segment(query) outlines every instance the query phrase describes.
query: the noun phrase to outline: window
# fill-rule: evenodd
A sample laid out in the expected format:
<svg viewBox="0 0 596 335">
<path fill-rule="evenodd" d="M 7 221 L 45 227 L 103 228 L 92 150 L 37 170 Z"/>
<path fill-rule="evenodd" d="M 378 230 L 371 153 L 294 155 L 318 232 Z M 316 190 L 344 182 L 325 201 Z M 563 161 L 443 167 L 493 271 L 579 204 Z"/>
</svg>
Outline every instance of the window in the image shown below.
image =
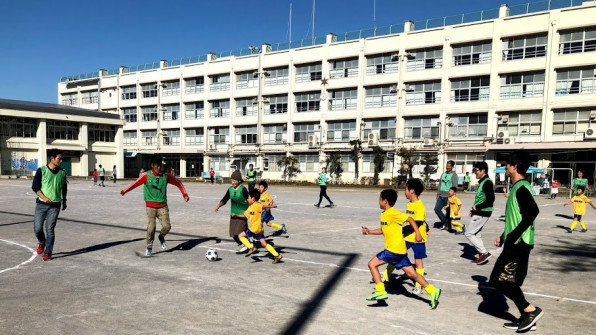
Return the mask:
<svg viewBox="0 0 596 335">
<path fill-rule="evenodd" d="M 46 123 L 46 136 L 48 140 L 79 140 L 79 135 L 80 127 L 78 123 L 74 122 L 48 120 Z"/>
<path fill-rule="evenodd" d="M 0 136 L 5 137 L 36 138 L 37 128 L 37 121 L 34 119 L 23 118 L 5 117 L 0 116 Z"/>
<path fill-rule="evenodd" d="M 319 111 L 320 109 L 320 92 L 308 92 L 306 93 L 296 93 L 296 112 Z"/>
<path fill-rule="evenodd" d="M 384 54 L 367 56 L 367 62 L 366 75 L 372 75 L 390 73 L 397 73 L 398 71 L 399 58 L 397 52 L 392 54 L 388 53 Z"/>
<path fill-rule="evenodd" d="M 404 138 L 407 140 L 434 139 L 439 139 L 439 117 L 425 117 L 423 118 L 408 118 L 404 120 Z"/>
<path fill-rule="evenodd" d="M 320 138 L 320 123 L 314 124 L 298 124 L 294 125 L 294 142 L 298 143 L 303 142 L 308 142 L 308 135 L 315 135 Z"/>
<path fill-rule="evenodd" d="M 365 153 L 362 155 L 363 165 L 363 171 L 361 172 L 368 173 L 373 173 L 374 171 L 374 154 L 369 153 Z M 386 154 L 386 158 L 383 165 L 383 170 L 379 172 L 386 173 L 390 173 L 393 169 L 393 159 L 389 158 Z"/>
<path fill-rule="evenodd" d="M 595 121 L 590 119 L 591 110 L 585 109 L 565 109 L 563 110 L 557 110 L 553 112 L 553 135 L 578 134 L 585 132 L 587 129 L 592 128 L 596 123 Z"/>
<path fill-rule="evenodd" d="M 476 64 L 489 63 L 491 62 L 492 46 L 492 41 L 485 41 L 483 42 L 476 42 L 469 44 L 453 46 L 453 65 L 456 66 Z"/>
<path fill-rule="evenodd" d="M 137 97 L 137 88 L 134 84 L 133 86 L 126 86 L 122 87 L 122 100 L 127 100 L 136 99 Z"/>
<path fill-rule="evenodd" d="M 141 109 L 143 116 L 143 122 L 155 121 L 158 119 L 158 115 L 156 106 L 144 106 L 146 107 L 141 107 Z"/>
<path fill-rule="evenodd" d="M 346 89 L 344 90 L 335 90 L 330 92 L 331 97 L 329 101 L 329 106 L 330 110 L 343 110 L 356 109 L 357 105 L 357 89 Z"/>
<path fill-rule="evenodd" d="M 577 94 L 582 93 L 596 93 L 596 67 L 591 67 L 589 68 L 575 69 L 561 70 L 557 72 L 556 95 Z"/>
<path fill-rule="evenodd" d="M 449 138 L 462 138 L 485 137 L 487 134 L 487 114 L 472 114 L 470 115 L 462 115 L 450 116 L 450 119 L 453 125 L 449 127 Z"/>
<path fill-rule="evenodd" d="M 265 86 L 281 85 L 286 84 L 288 83 L 289 73 L 289 68 L 287 67 L 280 67 L 276 68 L 273 68 L 264 70 L 270 75 L 265 77 Z"/>
<path fill-rule="evenodd" d="M 236 144 L 256 144 L 257 142 L 257 128 L 258 127 L 255 126 L 251 127 L 237 127 L 236 130 Z"/>
<path fill-rule="evenodd" d="M 530 35 L 512 38 L 503 39 L 503 60 L 511 60 L 531 58 L 542 57 L 546 55 L 547 35 L 545 34 L 541 34 L 539 35 Z"/>
<path fill-rule="evenodd" d="M 193 128 L 189 129 L 185 129 L 185 144 L 188 145 L 203 145 L 204 143 L 204 128 Z"/>
<path fill-rule="evenodd" d="M 364 90 L 366 95 L 365 100 L 365 107 L 367 108 L 396 107 L 397 97 L 397 92 L 392 86 L 388 85 L 388 86 L 369 87 Z"/>
<path fill-rule="evenodd" d="M 213 91 L 222 91 L 229 90 L 230 86 L 230 75 L 228 74 L 222 74 L 220 75 L 216 75 L 210 76 L 211 80 L 210 90 Z"/>
<path fill-rule="evenodd" d="M 151 131 L 141 131 L 142 143 L 142 145 L 151 146 L 155 146 L 158 144 L 157 131 L 153 130 L 149 130 Z"/>
<path fill-rule="evenodd" d="M 229 128 L 227 127 L 217 127 L 213 128 L 209 128 L 209 140 L 211 144 L 226 144 L 229 142 L 228 138 L 230 134 Z"/>
<path fill-rule="evenodd" d="M 94 90 L 93 91 L 89 91 L 81 92 L 82 100 L 82 104 L 89 104 L 98 103 L 98 92 Z"/>
<path fill-rule="evenodd" d="M 180 146 L 180 130 L 178 129 L 168 129 L 164 130 L 165 133 L 163 137 L 163 145 L 169 146 L 176 145 Z"/>
<path fill-rule="evenodd" d="M 407 85 L 411 91 L 406 93 L 406 105 L 428 104 L 441 103 L 441 81 L 430 81 L 426 82 L 411 83 Z"/>
<path fill-rule="evenodd" d="M 350 121 L 346 122 L 329 122 L 327 126 L 327 141 L 332 142 L 346 141 L 355 140 L 357 137 L 356 125 L 356 121 Z"/>
<path fill-rule="evenodd" d="M 314 63 L 299 65 L 296 66 L 296 82 L 306 82 L 310 81 L 321 80 L 322 76 L 322 63 Z"/>
<path fill-rule="evenodd" d="M 123 114 L 124 120 L 128 123 L 133 123 L 137 122 L 137 109 L 136 107 L 132 107 L 130 108 L 123 108 Z"/>
<path fill-rule="evenodd" d="M 218 100 L 214 101 L 210 101 L 211 105 L 210 116 L 212 118 L 216 118 L 229 117 L 230 115 L 230 101 L 228 100 Z"/>
<path fill-rule="evenodd" d="M 286 95 L 273 95 L 275 96 L 270 96 L 266 98 L 269 100 L 268 106 L 269 107 L 265 109 L 265 114 L 274 114 L 287 113 L 288 111 L 288 96 Z"/>
<path fill-rule="evenodd" d="M 425 49 L 408 51 L 414 58 L 408 59 L 407 66 L 407 71 L 415 71 L 427 69 L 437 69 L 442 67 L 442 59 L 443 55 L 442 47 L 432 48 Z"/>
<path fill-rule="evenodd" d="M 65 94 L 62 95 L 62 104 L 65 105 L 69 105 L 71 106 L 78 105 L 78 95 L 75 91 L 75 93 L 71 93 Z"/>
<path fill-rule="evenodd" d="M 124 131 L 123 134 L 123 145 L 126 146 L 136 146 L 138 143 L 137 135 L 137 131 Z"/>
<path fill-rule="evenodd" d="M 501 120 L 507 119 L 506 123 L 502 121 L 498 123 L 497 131 L 508 131 L 511 136 L 520 136 L 541 135 L 541 129 L 542 115 L 540 111 L 535 112 L 515 113 L 502 113 Z"/>
<path fill-rule="evenodd" d="M 358 57 L 353 59 L 335 60 L 330 62 L 331 65 L 330 78 L 335 78 L 356 77 L 358 74 Z"/>
<path fill-rule="evenodd" d="M 162 106 L 163 112 L 163 120 L 166 121 L 179 120 L 180 108 L 179 104 L 171 104 L 169 105 L 164 105 Z"/>
<path fill-rule="evenodd" d="M 157 97 L 157 84 L 155 83 L 151 83 L 149 84 L 145 84 L 141 85 L 142 93 L 143 98 L 146 98 Z"/>
<path fill-rule="evenodd" d="M 258 87 L 258 75 L 257 73 L 257 77 L 253 77 L 253 73 L 255 73 L 256 69 L 255 71 L 241 72 L 236 74 L 236 88 L 239 89 L 251 88 Z"/>
<path fill-rule="evenodd" d="M 204 92 L 204 78 L 202 75 L 201 77 L 197 77 L 186 79 L 185 78 L 186 88 L 186 94 L 193 94 L 200 93 Z"/>
<path fill-rule="evenodd" d="M 299 169 L 303 172 L 319 172 L 319 155 L 317 154 L 297 154 L 293 156 L 298 160 L 299 164 Z"/>
<path fill-rule="evenodd" d="M 379 140 L 391 140 L 395 138 L 396 126 L 396 119 L 378 119 L 376 120 L 366 120 L 364 128 L 364 139 L 367 139 L 369 134 L 374 133 L 378 135 Z"/>
<path fill-rule="evenodd" d="M 501 75 L 501 88 L 500 97 L 503 99 L 533 97 L 540 97 L 544 95 L 544 73 L 537 73 L 521 73 Z"/>
<path fill-rule="evenodd" d="M 250 116 L 257 115 L 258 111 L 258 104 L 253 103 L 253 100 L 256 101 L 256 98 L 242 98 L 236 100 L 236 116 Z"/>
<path fill-rule="evenodd" d="M 181 81 L 177 80 L 175 81 L 171 81 L 163 82 L 164 88 L 163 86 L 162 92 L 162 96 L 176 96 L 180 95 L 180 82 Z"/>
<path fill-rule="evenodd" d="M 88 142 L 114 142 L 115 134 L 115 127 L 107 125 L 89 125 L 88 130 Z"/>
<path fill-rule="evenodd" d="M 229 161 L 226 156 L 210 156 L 211 160 L 211 167 L 216 171 L 229 171 L 230 169 L 230 165 Z"/>
<path fill-rule="evenodd" d="M 264 143 L 274 143 L 278 144 L 287 142 L 287 124 L 281 125 L 268 125 L 264 126 Z"/>
<path fill-rule="evenodd" d="M 352 158 L 352 154 L 345 154 L 341 153 L 343 154 L 339 154 L 339 161 L 341 165 L 343 172 L 354 172 L 355 170 L 355 163 Z"/>
<path fill-rule="evenodd" d="M 274 172 L 282 172 L 282 168 L 280 168 L 277 164 L 278 160 L 279 161 L 286 156 L 284 155 L 266 155 L 264 161 L 264 170 Z"/>
<path fill-rule="evenodd" d="M 596 51 L 596 27 L 589 27 L 578 30 L 561 33 L 560 32 L 559 54 L 566 54 Z"/>
<path fill-rule="evenodd" d="M 204 103 L 203 101 L 199 101 L 197 102 L 185 103 L 185 119 L 189 120 L 196 119 L 200 119 L 204 118 Z"/>
<path fill-rule="evenodd" d="M 488 100 L 490 88 L 489 87 L 489 76 L 482 76 L 484 77 L 479 77 L 459 79 L 455 79 L 451 80 L 451 102 L 470 101 L 484 101 Z"/>
</svg>

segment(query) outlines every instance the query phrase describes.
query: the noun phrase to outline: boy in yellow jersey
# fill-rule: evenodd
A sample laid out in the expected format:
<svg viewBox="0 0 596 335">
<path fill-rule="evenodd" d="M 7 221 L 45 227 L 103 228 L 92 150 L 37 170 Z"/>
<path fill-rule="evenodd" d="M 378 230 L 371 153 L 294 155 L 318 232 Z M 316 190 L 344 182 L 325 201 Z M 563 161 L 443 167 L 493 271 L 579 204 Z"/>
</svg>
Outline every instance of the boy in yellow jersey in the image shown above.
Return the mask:
<svg viewBox="0 0 596 335">
<path fill-rule="evenodd" d="M 368 262 L 368 266 L 375 282 L 375 290 L 366 300 L 383 300 L 388 298 L 384 283 L 382 282 L 380 273 L 378 267 L 387 263 L 402 269 L 407 276 L 420 284 L 430 296 L 430 305 L 432 310 L 438 306 L 441 289 L 435 287 L 427 282 L 424 277 L 416 272 L 408 259 L 407 254 L 406 244 L 402 234 L 402 226 L 406 221 L 411 225 L 415 233 L 417 242 L 421 242 L 422 238 L 415 221 L 411 217 L 404 213 L 399 212 L 393 207 L 397 199 L 397 193 L 391 189 L 386 189 L 381 192 L 379 199 L 379 206 L 383 211 L 380 216 L 380 221 L 381 227 L 377 229 L 371 230 L 367 227 L 362 226 L 362 235 L 383 235 L 385 243 L 385 249 L 379 253 Z"/>
<path fill-rule="evenodd" d="M 449 208 L 451 224 L 454 228 L 456 232 L 454 234 L 459 235 L 463 233 L 464 226 L 461 222 L 461 209 L 462 203 L 456 195 L 457 191 L 457 187 L 450 187 L 449 194 L 448 203 L 443 209 Z"/>
<path fill-rule="evenodd" d="M 261 180 L 259 183 L 260 198 L 259 201 L 263 206 L 266 206 L 270 209 L 264 209 L 262 213 L 261 222 L 265 222 L 267 226 L 276 228 L 286 235 L 287 231 L 285 224 L 279 224 L 271 222 L 274 218 L 271 213 L 271 208 L 277 208 L 277 206 L 274 202 L 272 196 L 267 192 L 268 184 L 265 180 Z"/>
<path fill-rule="evenodd" d="M 273 263 L 276 264 L 284 257 L 276 251 L 272 246 L 267 243 L 264 237 L 264 229 L 261 220 L 261 216 L 264 209 L 269 207 L 265 206 L 258 202 L 260 198 L 260 192 L 256 189 L 254 189 L 249 192 L 248 198 L 249 208 L 244 212 L 244 216 L 248 219 L 248 229 L 238 235 L 240 240 L 249 250 L 245 256 L 245 258 L 257 252 L 257 248 L 248 241 L 247 237 L 250 237 L 259 240 L 262 246 L 266 248 L 274 257 Z"/>
<path fill-rule="evenodd" d="M 414 253 L 416 272 L 422 276 L 426 273 L 424 270 L 423 259 L 427 258 L 426 249 L 427 234 L 431 234 L 425 220 L 425 206 L 419 198 L 424 189 L 423 184 L 420 179 L 411 179 L 406 182 L 405 195 L 409 201 L 407 204 L 406 213 L 415 221 L 423 241 L 416 242 L 416 233 L 411 225 L 405 224 L 402 228 L 402 234 L 406 243 L 407 249 L 412 249 Z M 389 264 L 383 274 L 383 281 L 388 282 L 391 274 L 395 268 L 393 265 Z M 420 284 L 416 282 L 412 293 L 418 295 L 422 294 L 422 289 Z"/>
<path fill-rule="evenodd" d="M 584 233 L 588 231 L 581 216 L 585 215 L 586 203 L 590 204 L 592 208 L 596 209 L 596 207 L 590 200 L 590 199 L 583 194 L 585 189 L 585 187 L 581 185 L 577 187 L 576 195 L 572 197 L 570 201 L 564 204 L 564 207 L 568 205 L 573 204 L 574 213 L 574 217 L 573 222 L 570 228 L 567 228 L 568 233 L 572 233 L 578 222 L 579 222 L 582 229 L 580 232 Z"/>
</svg>

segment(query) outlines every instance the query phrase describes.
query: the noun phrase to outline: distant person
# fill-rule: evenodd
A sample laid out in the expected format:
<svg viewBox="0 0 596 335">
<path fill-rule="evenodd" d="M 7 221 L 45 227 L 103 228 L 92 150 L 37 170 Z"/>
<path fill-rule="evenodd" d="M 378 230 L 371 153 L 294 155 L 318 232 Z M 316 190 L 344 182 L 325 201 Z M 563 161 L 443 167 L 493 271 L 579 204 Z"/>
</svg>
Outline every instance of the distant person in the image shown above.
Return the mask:
<svg viewBox="0 0 596 335">
<path fill-rule="evenodd" d="M 214 184 L 215 176 L 215 172 L 213 168 L 211 168 L 209 172 L 211 183 Z"/>
<path fill-rule="evenodd" d="M 461 221 L 461 211 L 462 203 L 460 199 L 456 195 L 457 191 L 457 187 L 450 187 L 449 193 L 448 204 L 443 208 L 445 209 L 449 208 L 449 223 L 451 227 L 455 230 L 455 234 L 458 235 L 462 234 L 464 230 L 464 225 Z"/>
<path fill-rule="evenodd" d="M 104 185 L 105 179 L 105 170 L 102 166 L 100 163 L 98 171 L 100 179 L 99 187 L 100 186 L 105 187 L 105 183 Z"/>
<path fill-rule="evenodd" d="M 555 178 L 551 184 L 551 192 L 550 199 L 556 199 L 556 198 L 558 194 L 558 190 L 561 184 L 560 184 L 556 178 Z"/>
<path fill-rule="evenodd" d="M 468 192 L 470 184 L 470 179 L 469 172 L 466 172 L 466 173 L 463 180 L 463 190 Z"/>
<path fill-rule="evenodd" d="M 326 192 L 327 187 L 327 183 L 330 179 L 326 172 L 326 168 L 324 167 L 323 167 L 319 176 L 317 180 L 318 184 L 319 184 L 320 188 L 319 200 L 317 204 L 314 204 L 315 207 L 319 208 L 322 201 L 323 197 L 328 201 L 329 201 L 329 207 L 333 207 L 335 205 L 334 204 L 328 196 Z"/>
<path fill-rule="evenodd" d="M 112 171 L 112 176 L 114 185 L 115 184 L 117 179 L 117 170 L 116 165 L 114 165 Z"/>
<path fill-rule="evenodd" d="M 139 177 L 141 177 L 145 172 L 144 168 L 141 168 L 139 171 Z"/>
<path fill-rule="evenodd" d="M 573 195 L 577 195 L 577 190 L 578 186 L 584 186 L 584 191 L 587 185 L 587 179 L 583 178 L 583 170 L 582 172 L 581 170 L 577 172 L 577 178 L 574 178 L 572 182 L 573 191 Z"/>
<path fill-rule="evenodd" d="M 93 184 L 95 187 L 97 184 L 98 177 L 98 173 L 97 169 L 94 169 L 93 174 L 92 172 L 93 180 L 94 183 Z"/>
<path fill-rule="evenodd" d="M 568 205 L 573 204 L 574 215 L 573 222 L 570 228 L 567 228 L 568 233 L 572 233 L 576 226 L 578 222 L 582 228 L 580 232 L 584 233 L 587 232 L 587 228 L 582 218 L 585 214 L 586 208 L 586 204 L 590 204 L 592 208 L 596 209 L 596 207 L 593 202 L 589 201 L 591 200 L 583 194 L 585 189 L 585 187 L 580 184 L 577 188 L 577 195 L 573 196 L 571 200 L 565 203 L 564 206 Z"/>
<path fill-rule="evenodd" d="M 439 219 L 441 224 L 441 229 L 445 230 L 446 228 L 449 232 L 453 232 L 453 230 L 448 223 L 450 215 L 448 206 L 446 212 L 447 213 L 443 214 L 443 209 L 447 204 L 449 195 L 449 191 L 451 187 L 458 187 L 458 177 L 453 168 L 455 167 L 455 163 L 453 160 L 449 160 L 446 164 L 445 171 L 441 176 L 440 180 L 439 189 L 437 195 L 437 200 L 435 206 L 434 211 Z"/>
<path fill-rule="evenodd" d="M 249 168 L 246 173 L 247 180 L 248 186 L 248 190 L 249 192 L 253 190 L 255 187 L 256 183 L 256 179 L 257 173 L 254 169 L 254 165 L 253 164 L 249 164 Z"/>
</svg>

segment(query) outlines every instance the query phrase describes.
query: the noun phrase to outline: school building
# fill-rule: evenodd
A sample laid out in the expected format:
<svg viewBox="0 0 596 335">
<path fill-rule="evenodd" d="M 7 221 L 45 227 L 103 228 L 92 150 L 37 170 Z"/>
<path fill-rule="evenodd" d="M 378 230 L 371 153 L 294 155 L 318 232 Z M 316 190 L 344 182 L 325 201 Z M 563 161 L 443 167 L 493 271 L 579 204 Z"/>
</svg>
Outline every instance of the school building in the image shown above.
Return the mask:
<svg viewBox="0 0 596 335">
<path fill-rule="evenodd" d="M 128 175 L 136 176 L 146 154 L 157 153 L 183 177 L 196 176 L 212 167 L 226 177 L 234 168 L 244 169 L 250 161 L 264 171 L 264 178 L 281 180 L 281 172 L 276 163 L 284 156 L 292 155 L 299 161 L 300 179 L 313 180 L 330 153 L 340 153 L 344 181 L 353 182 L 358 165 L 359 178 L 374 175 L 372 147 L 380 146 L 385 154 L 385 166 L 379 178 L 388 179 L 397 175 L 402 161 L 395 151 L 402 147 L 415 148 L 414 175 L 418 178 L 422 169 L 418 160 L 425 154 L 437 155 L 439 159 L 437 177 L 447 160 L 456 160 L 458 173 L 471 172 L 472 161 L 486 160 L 491 169 L 503 164 L 506 153 L 519 148 L 529 149 L 538 168 L 583 169 L 593 185 L 596 160 L 596 1 L 562 0 L 499 8 L 485 11 L 340 34 L 334 34 L 290 43 L 268 44 L 221 53 L 217 53 L 63 77 L 58 84 L 59 104 L 103 111 L 106 115 L 118 114 L 125 122 L 123 129 L 124 164 Z M 357 164 L 352 158 L 350 141 L 360 140 Z M 568 170 L 556 170 L 564 183 Z"/>
</svg>

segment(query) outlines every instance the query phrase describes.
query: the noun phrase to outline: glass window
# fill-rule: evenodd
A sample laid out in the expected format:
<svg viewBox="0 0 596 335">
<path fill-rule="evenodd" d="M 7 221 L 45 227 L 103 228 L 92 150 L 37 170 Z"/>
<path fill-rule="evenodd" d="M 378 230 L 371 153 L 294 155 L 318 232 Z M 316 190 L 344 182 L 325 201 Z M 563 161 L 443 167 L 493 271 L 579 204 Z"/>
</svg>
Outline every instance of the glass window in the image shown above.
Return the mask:
<svg viewBox="0 0 596 335">
<path fill-rule="evenodd" d="M 204 78 L 202 75 L 201 77 L 197 77 L 186 79 L 185 78 L 186 88 L 186 94 L 191 94 L 200 93 L 204 92 Z"/>
<path fill-rule="evenodd" d="M 322 76 L 322 62 L 314 63 L 296 65 L 296 82 L 306 82 L 310 81 L 321 80 Z"/>
<path fill-rule="evenodd" d="M 185 119 L 189 120 L 196 119 L 200 119 L 204 118 L 204 102 L 202 101 L 197 101 L 199 102 L 195 102 L 185 103 Z"/>
<path fill-rule="evenodd" d="M 487 114 L 482 113 L 480 114 L 458 115 L 449 116 L 452 124 L 449 128 L 449 138 L 460 139 L 464 138 L 485 137 L 487 134 Z"/>
<path fill-rule="evenodd" d="M 329 107 L 330 110 L 343 110 L 356 109 L 357 105 L 357 89 L 345 89 L 343 90 L 334 90 L 330 92 Z"/>
<path fill-rule="evenodd" d="M 254 102 L 256 102 L 256 98 L 243 98 L 239 99 L 236 99 L 236 116 L 248 116 L 257 115 L 258 109 L 258 105 Z"/>
<path fill-rule="evenodd" d="M 394 107 L 396 106 L 397 100 L 397 91 L 390 85 L 385 86 L 368 87 L 365 89 L 366 95 L 365 100 L 365 104 L 366 108 Z"/>
<path fill-rule="evenodd" d="M 433 69 L 442 68 L 442 60 L 443 54 L 442 47 L 437 47 L 435 48 L 431 48 L 416 50 L 408 51 L 411 55 L 407 62 L 407 71 L 415 71 L 429 69 Z"/>
<path fill-rule="evenodd" d="M 503 99 L 517 98 L 534 97 L 541 97 L 544 93 L 544 72 L 530 72 L 526 73 L 520 73 L 501 75 L 500 80 L 501 78 L 500 97 Z"/>
<path fill-rule="evenodd" d="M 78 95 L 75 91 L 75 93 L 72 93 L 62 94 L 62 104 L 65 105 L 75 106 L 78 105 Z"/>
<path fill-rule="evenodd" d="M 354 77 L 358 75 L 358 58 L 350 58 L 352 59 L 335 60 L 330 62 L 331 67 L 330 78 L 335 78 Z"/>
<path fill-rule="evenodd" d="M 126 146 L 135 146 L 138 144 L 137 131 L 123 131 L 123 145 Z"/>
<path fill-rule="evenodd" d="M 367 139 L 369 134 L 374 133 L 378 135 L 378 140 L 391 140 L 395 138 L 396 126 L 396 119 L 375 119 L 373 120 L 366 120 L 364 127 L 364 139 Z"/>
<path fill-rule="evenodd" d="M 289 74 L 289 70 L 287 66 L 286 67 L 282 67 L 266 69 L 264 71 L 268 74 L 265 78 L 265 83 L 264 81 L 265 86 L 282 85 L 288 83 Z"/>
<path fill-rule="evenodd" d="M 539 35 L 529 35 L 504 39 L 503 40 L 503 60 L 511 60 L 531 58 L 542 57 L 546 55 L 547 41 L 547 34 L 541 34 Z"/>
<path fill-rule="evenodd" d="M 128 123 L 132 123 L 137 122 L 137 109 L 136 107 L 133 107 L 129 108 L 124 108 L 122 109 L 123 111 L 124 120 Z"/>
<path fill-rule="evenodd" d="M 257 142 L 257 127 L 255 126 L 251 126 L 249 127 L 238 127 L 235 129 L 236 133 L 236 144 L 256 144 Z"/>
<path fill-rule="evenodd" d="M 98 92 L 95 90 L 91 91 L 89 91 L 81 92 L 82 100 L 82 104 L 89 104 L 98 103 Z"/>
<path fill-rule="evenodd" d="M 341 121 L 339 122 L 329 122 L 327 126 L 327 141 L 332 142 L 349 141 L 357 139 L 356 122 L 354 121 Z"/>
<path fill-rule="evenodd" d="M 500 121 L 498 123 L 497 131 L 508 131 L 511 136 L 536 136 L 541 134 L 542 114 L 539 110 L 535 112 L 530 112 L 516 113 L 512 112 L 508 113 L 502 113 Z"/>
<path fill-rule="evenodd" d="M 178 80 L 174 81 L 167 81 L 163 82 L 162 96 L 176 96 L 180 95 L 180 82 L 181 81 Z"/>
<path fill-rule="evenodd" d="M 236 74 L 236 88 L 239 89 L 251 88 L 258 87 L 258 72 L 257 74 L 256 70 L 252 71 L 240 72 Z"/>
<path fill-rule="evenodd" d="M 564 109 L 553 111 L 553 135 L 573 135 L 583 133 L 589 128 L 593 128 L 596 122 L 590 118 L 591 111 L 588 109 Z"/>
<path fill-rule="evenodd" d="M 490 88 L 489 85 L 489 76 L 478 77 L 457 79 L 451 79 L 451 102 L 470 101 L 484 101 L 488 100 Z"/>
<path fill-rule="evenodd" d="M 230 115 L 230 101 L 228 100 L 215 100 L 210 102 L 211 104 L 210 117 L 213 118 L 218 118 L 229 117 Z"/>
<path fill-rule="evenodd" d="M 308 142 L 308 135 L 316 135 L 320 139 L 320 123 L 313 123 L 311 124 L 298 124 L 294 125 L 294 142 L 298 143 L 303 142 Z"/>
<path fill-rule="evenodd" d="M 188 145 L 203 145 L 204 143 L 204 128 L 191 128 L 189 129 L 185 129 L 185 144 Z"/>
<path fill-rule="evenodd" d="M 24 118 L 6 117 L 0 116 L 0 136 L 5 137 L 32 138 L 36 138 L 37 128 L 37 120 L 35 119 Z"/>
<path fill-rule="evenodd" d="M 287 127 L 286 123 L 281 125 L 268 125 L 264 126 L 264 143 L 287 143 Z"/>
<path fill-rule="evenodd" d="M 421 118 L 406 118 L 404 121 L 404 139 L 407 140 L 434 139 L 439 139 L 439 117 L 423 117 Z"/>
<path fill-rule="evenodd" d="M 230 75 L 228 74 L 219 74 L 221 75 L 216 75 L 210 76 L 211 81 L 210 90 L 213 91 L 222 91 L 229 90 L 230 88 Z"/>
<path fill-rule="evenodd" d="M 366 75 L 372 75 L 390 73 L 398 73 L 399 58 L 397 52 L 397 51 L 393 53 L 388 53 L 376 55 L 372 55 L 366 56 L 367 62 Z"/>
<path fill-rule="evenodd" d="M 296 112 L 320 111 L 320 92 L 307 92 L 305 93 L 296 93 L 295 97 L 296 99 Z"/>
<path fill-rule="evenodd" d="M 155 106 L 142 106 L 141 109 L 143 116 L 143 122 L 145 122 L 154 121 L 158 119 L 157 107 Z"/>
<path fill-rule="evenodd" d="M 476 64 L 489 63 L 491 62 L 492 46 L 492 41 L 483 41 L 481 42 L 476 42 L 468 44 L 453 46 L 453 65 L 456 66 Z"/>
<path fill-rule="evenodd" d="M 146 98 L 157 97 L 157 84 L 155 83 L 151 83 L 147 84 L 143 84 L 141 85 L 143 98 Z"/>
<path fill-rule="evenodd" d="M 180 130 L 178 129 L 166 129 L 164 130 L 163 141 L 163 145 L 171 146 L 174 145 L 180 145 Z"/>
<path fill-rule="evenodd" d="M 164 105 L 162 106 L 163 114 L 163 120 L 166 121 L 179 120 L 180 108 L 179 104 L 170 104 L 168 105 Z"/>
<path fill-rule="evenodd" d="M 126 86 L 122 87 L 122 100 L 127 100 L 136 99 L 137 97 L 137 89 L 135 85 L 131 86 Z"/>
<path fill-rule="evenodd" d="M 556 95 L 578 94 L 589 93 L 596 93 L 596 65 L 591 67 L 576 69 L 562 69 L 557 72 Z"/>
<path fill-rule="evenodd" d="M 209 128 L 209 140 L 211 144 L 228 144 L 229 142 L 229 138 L 230 132 L 228 127 L 215 127 L 213 128 Z"/>
<path fill-rule="evenodd" d="M 156 146 L 158 142 L 157 134 L 157 130 L 150 130 L 148 131 L 141 131 L 141 135 L 142 145 L 152 146 Z"/>
<path fill-rule="evenodd" d="M 441 81 L 430 81 L 426 82 L 411 83 L 407 84 L 408 89 L 406 92 L 406 105 L 428 104 L 441 103 Z"/>
<path fill-rule="evenodd" d="M 79 135 L 80 127 L 79 123 L 62 121 L 46 120 L 46 136 L 48 140 L 79 140 Z"/>
<path fill-rule="evenodd" d="M 287 113 L 288 111 L 288 96 L 286 95 L 273 95 L 265 98 L 268 100 L 267 108 L 266 106 L 265 110 L 265 114 L 274 114 Z"/>
<path fill-rule="evenodd" d="M 590 27 L 586 28 L 583 28 L 579 30 L 564 32 L 560 33 L 559 54 L 566 54 L 587 52 L 596 51 L 596 27 Z"/>
<path fill-rule="evenodd" d="M 319 167 L 319 155 L 317 154 L 295 154 L 294 157 L 298 160 L 299 164 L 299 169 L 303 172 L 319 172 L 320 168 Z"/>
</svg>

